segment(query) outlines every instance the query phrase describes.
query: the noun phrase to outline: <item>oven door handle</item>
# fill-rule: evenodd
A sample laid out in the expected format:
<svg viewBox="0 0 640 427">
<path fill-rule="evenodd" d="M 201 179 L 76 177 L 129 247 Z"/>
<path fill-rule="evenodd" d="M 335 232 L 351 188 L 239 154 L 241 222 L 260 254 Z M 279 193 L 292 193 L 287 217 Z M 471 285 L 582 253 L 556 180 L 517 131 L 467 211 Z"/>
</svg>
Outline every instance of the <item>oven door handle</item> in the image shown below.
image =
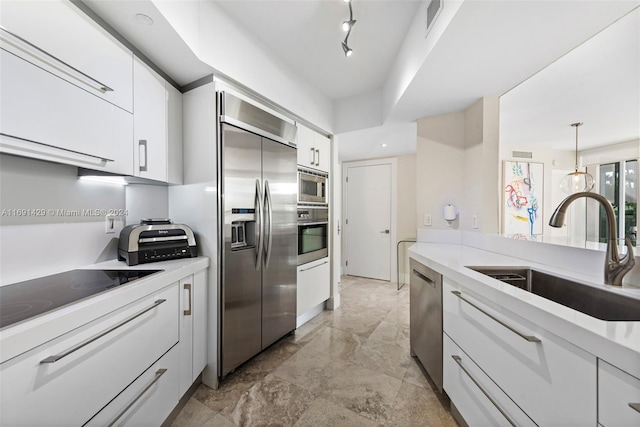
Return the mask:
<svg viewBox="0 0 640 427">
<path fill-rule="evenodd" d="M 324 225 L 328 225 L 328 222 L 326 221 L 314 222 L 307 222 L 299 221 L 298 224 L 300 226 L 307 226 Z"/>
<path fill-rule="evenodd" d="M 269 185 L 269 181 L 265 179 L 265 195 L 264 200 L 267 217 L 268 225 L 268 232 L 266 237 L 267 241 L 265 251 L 265 268 L 268 268 L 270 261 L 272 250 L 272 244 L 273 238 L 272 234 L 273 230 L 273 215 L 272 202 L 270 190 Z"/>
</svg>

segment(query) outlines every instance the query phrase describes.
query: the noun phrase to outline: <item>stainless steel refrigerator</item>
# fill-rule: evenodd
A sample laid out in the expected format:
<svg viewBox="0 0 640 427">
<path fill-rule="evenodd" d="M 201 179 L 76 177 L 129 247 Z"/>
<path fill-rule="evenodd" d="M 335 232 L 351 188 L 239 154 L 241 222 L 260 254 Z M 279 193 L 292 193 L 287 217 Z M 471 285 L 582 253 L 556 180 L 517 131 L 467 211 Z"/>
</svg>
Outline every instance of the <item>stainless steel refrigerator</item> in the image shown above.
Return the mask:
<svg viewBox="0 0 640 427">
<path fill-rule="evenodd" d="M 297 200 L 297 150 L 291 141 L 295 140 L 295 125 L 228 93 L 220 92 L 218 96 L 220 142 L 218 157 L 219 208 L 220 228 L 219 232 L 220 300 L 220 335 L 219 376 L 223 377 L 291 331 L 296 328 Z"/>
</svg>

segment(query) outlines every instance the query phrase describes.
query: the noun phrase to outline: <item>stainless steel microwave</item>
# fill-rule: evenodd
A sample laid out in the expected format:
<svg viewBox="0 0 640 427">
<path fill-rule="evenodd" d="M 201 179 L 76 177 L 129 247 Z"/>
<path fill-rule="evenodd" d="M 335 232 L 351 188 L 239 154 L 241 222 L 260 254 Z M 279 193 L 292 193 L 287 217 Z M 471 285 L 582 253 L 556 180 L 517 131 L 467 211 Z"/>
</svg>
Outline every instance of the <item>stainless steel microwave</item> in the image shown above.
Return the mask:
<svg viewBox="0 0 640 427">
<path fill-rule="evenodd" d="M 317 172 L 300 169 L 298 171 L 298 203 L 322 204 L 327 205 L 327 183 L 328 175 Z"/>
</svg>

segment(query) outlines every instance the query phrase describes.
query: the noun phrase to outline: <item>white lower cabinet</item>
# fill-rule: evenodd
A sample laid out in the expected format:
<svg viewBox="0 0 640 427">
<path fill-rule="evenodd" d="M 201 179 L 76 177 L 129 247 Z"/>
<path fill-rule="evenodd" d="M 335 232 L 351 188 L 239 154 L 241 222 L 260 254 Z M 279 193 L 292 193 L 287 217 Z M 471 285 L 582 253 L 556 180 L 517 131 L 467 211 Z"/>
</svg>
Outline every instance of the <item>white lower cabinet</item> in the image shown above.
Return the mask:
<svg viewBox="0 0 640 427">
<path fill-rule="evenodd" d="M 525 413 L 538 425 L 553 425 L 571 426 L 594 425 L 597 418 L 596 357 L 487 299 L 481 295 L 450 280 L 445 277 L 443 288 L 443 330 L 487 377 L 494 383 Z M 466 410 L 463 403 L 452 400 L 463 415 Z M 475 419 L 466 419 L 470 425 L 483 425 Z M 455 383 L 446 378 L 448 369 L 445 373 L 445 385 Z M 445 354 L 446 364 L 451 357 Z"/>
<path fill-rule="evenodd" d="M 443 339 L 443 362 L 444 388 L 450 398 L 454 403 L 464 419 L 472 426 L 532 426 L 536 425 L 473 361 L 470 357 L 455 344 L 445 333 Z"/>
<path fill-rule="evenodd" d="M 605 427 L 633 427 L 640 426 L 640 379 L 629 374 L 602 360 L 598 360 L 598 420 L 599 424 Z"/>
<path fill-rule="evenodd" d="M 180 361 L 179 392 L 180 396 L 185 393 L 204 369 L 206 365 L 207 355 L 206 351 L 207 345 L 207 331 L 206 324 L 207 314 L 206 310 L 207 292 L 207 282 L 206 271 L 202 271 L 180 280 L 181 299 L 180 312 L 180 341 L 179 345 Z"/>
<path fill-rule="evenodd" d="M 160 426 L 169 415 L 178 402 L 179 398 L 178 386 L 179 368 L 179 352 L 177 344 L 150 367 L 85 425 L 98 427 L 109 426 Z"/>
<path fill-rule="evenodd" d="M 297 273 L 297 315 L 298 317 L 305 313 L 312 308 L 327 300 L 330 296 L 330 268 L 329 259 L 328 257 L 298 266 Z"/>
<path fill-rule="evenodd" d="M 177 312 L 179 302 L 178 283 L 173 283 L 112 313 L 94 320 L 53 340 L 31 350 L 0 365 L 1 410 L 0 415 L 0 425 L 23 426 L 48 425 L 82 425 L 90 419 L 179 341 Z"/>
</svg>

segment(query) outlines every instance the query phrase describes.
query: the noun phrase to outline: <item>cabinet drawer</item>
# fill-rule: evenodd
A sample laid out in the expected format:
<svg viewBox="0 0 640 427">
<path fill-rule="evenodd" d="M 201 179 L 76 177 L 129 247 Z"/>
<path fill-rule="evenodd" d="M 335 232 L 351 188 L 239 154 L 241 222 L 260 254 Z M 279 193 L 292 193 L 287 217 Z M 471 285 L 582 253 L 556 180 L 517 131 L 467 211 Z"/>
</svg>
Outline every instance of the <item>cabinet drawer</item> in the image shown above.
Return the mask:
<svg viewBox="0 0 640 427">
<path fill-rule="evenodd" d="M 66 80 L 91 94 L 130 112 L 133 112 L 132 53 L 69 1 L 57 0 L 47 1 L 10 1 L 2 2 L 1 24 L 5 29 L 24 40 L 21 40 L 5 31 L 0 29 L 0 36 L 2 47 L 22 57 L 28 61 Z M 104 85 L 113 90 L 103 90 Z"/>
<path fill-rule="evenodd" d="M 462 416 L 470 426 L 532 426 L 536 425 L 473 361 L 469 356 L 460 349 L 447 335 L 443 333 L 443 350 L 444 388 Z"/>
<path fill-rule="evenodd" d="M 321 303 L 327 300 L 330 296 L 330 268 L 328 258 L 323 259 L 305 264 L 298 267 L 297 274 L 297 316 L 299 316 Z"/>
<path fill-rule="evenodd" d="M 633 376 L 607 363 L 602 360 L 598 360 L 598 422 L 605 427 L 611 427 L 618 426 L 623 427 L 640 426 L 640 379 Z"/>
<path fill-rule="evenodd" d="M 0 378 L 1 398 L 0 425 L 81 425 L 87 421 L 125 388 L 178 341 L 178 284 L 174 284 L 138 300 L 108 315 L 104 316 L 0 365 Z M 51 356 L 64 356 L 53 362 Z"/>
<path fill-rule="evenodd" d="M 0 80 L 0 103 L 3 107 L 0 111 L 0 133 L 20 139 L 36 142 L 34 149 L 56 147 L 67 151 L 56 155 L 63 163 L 67 154 L 70 161 L 86 162 L 80 165 L 91 168 L 105 168 L 114 161 L 131 169 L 132 157 L 131 148 L 133 133 L 133 115 L 114 106 L 84 91 L 4 50 L 0 50 L 2 69 Z M 30 156 L 34 150 L 27 148 L 22 155 Z M 85 159 L 82 154 L 95 157 Z M 121 153 L 131 153 L 123 158 Z"/>
<path fill-rule="evenodd" d="M 445 279 L 443 294 L 444 313 L 443 318 L 444 330 L 518 406 L 539 425 L 592 425 L 596 419 L 596 358 L 582 350 L 504 309 L 478 294 Z"/>
<path fill-rule="evenodd" d="M 174 346 L 112 401 L 89 421 L 85 426 L 160 426 L 169 415 L 178 402 L 179 353 L 178 347 Z"/>
</svg>

